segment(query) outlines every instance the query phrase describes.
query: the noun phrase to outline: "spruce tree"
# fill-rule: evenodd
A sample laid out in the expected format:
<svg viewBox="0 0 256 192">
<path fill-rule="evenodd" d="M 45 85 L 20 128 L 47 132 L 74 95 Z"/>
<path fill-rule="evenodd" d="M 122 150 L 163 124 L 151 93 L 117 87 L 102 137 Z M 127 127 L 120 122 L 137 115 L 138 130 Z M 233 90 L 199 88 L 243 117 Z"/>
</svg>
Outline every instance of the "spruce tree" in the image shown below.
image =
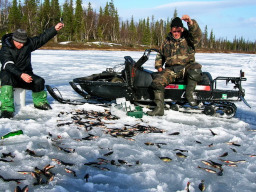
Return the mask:
<svg viewBox="0 0 256 192">
<path fill-rule="evenodd" d="M 25 27 L 26 27 L 26 32 L 27 30 L 28 34 L 32 36 L 37 35 L 38 31 L 38 22 L 39 22 L 37 18 L 38 12 L 38 1 L 36 0 L 25 0 L 24 5 L 24 17 L 22 18 L 22 22 Z"/>
<path fill-rule="evenodd" d="M 81 41 L 83 37 L 82 36 L 82 24 L 83 16 L 82 1 L 80 0 L 76 0 L 76 5 L 75 12 L 74 23 L 75 37 L 77 41 Z"/>
<path fill-rule="evenodd" d="M 17 5 L 17 0 L 13 0 L 12 2 L 12 6 L 10 7 L 9 16 L 9 20 L 8 25 L 9 31 L 13 31 L 18 28 L 22 28 L 21 24 L 21 20 L 22 16 L 21 11 L 19 8 L 18 3 Z"/>
</svg>

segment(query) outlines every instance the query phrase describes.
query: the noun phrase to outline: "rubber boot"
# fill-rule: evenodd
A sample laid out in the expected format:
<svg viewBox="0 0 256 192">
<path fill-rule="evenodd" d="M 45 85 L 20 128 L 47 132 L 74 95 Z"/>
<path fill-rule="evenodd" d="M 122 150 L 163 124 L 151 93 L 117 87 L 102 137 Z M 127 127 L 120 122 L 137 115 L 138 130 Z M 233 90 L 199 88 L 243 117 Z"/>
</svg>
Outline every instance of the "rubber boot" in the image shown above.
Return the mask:
<svg viewBox="0 0 256 192">
<path fill-rule="evenodd" d="M 191 79 L 188 79 L 187 85 L 186 88 L 186 99 L 187 99 L 189 104 L 192 106 L 196 106 L 198 105 L 197 101 L 193 98 L 193 93 L 197 84 L 197 82 Z"/>
<path fill-rule="evenodd" d="M 47 92 L 43 90 L 44 91 L 36 92 L 32 92 L 32 96 L 34 105 L 35 108 L 43 110 L 47 110 L 52 109 L 47 100 Z"/>
<path fill-rule="evenodd" d="M 157 90 L 155 90 L 154 93 L 155 98 L 154 101 L 156 104 L 156 106 L 154 110 L 152 111 L 147 112 L 148 115 L 153 116 L 163 116 L 164 114 L 164 92 Z"/>
<path fill-rule="evenodd" d="M 9 85 L 5 85 L 1 87 L 1 97 L 0 95 L 1 103 L 1 118 L 12 118 L 14 115 L 15 108 L 14 107 L 14 98 L 13 87 Z"/>
</svg>

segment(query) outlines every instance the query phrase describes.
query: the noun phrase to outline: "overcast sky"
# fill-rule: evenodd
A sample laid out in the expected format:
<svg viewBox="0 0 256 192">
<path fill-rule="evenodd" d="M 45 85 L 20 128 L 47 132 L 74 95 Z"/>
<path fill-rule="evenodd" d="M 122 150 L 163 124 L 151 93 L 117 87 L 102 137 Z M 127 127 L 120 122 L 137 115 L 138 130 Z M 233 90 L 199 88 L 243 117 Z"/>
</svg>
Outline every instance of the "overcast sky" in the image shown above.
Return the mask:
<svg viewBox="0 0 256 192">
<path fill-rule="evenodd" d="M 172 18 L 175 8 L 176 8 L 180 17 L 185 14 L 189 15 L 193 18 L 197 20 L 203 32 L 207 24 L 209 34 L 212 29 L 217 39 L 218 38 L 226 38 L 231 41 L 235 37 L 244 37 L 245 40 L 256 41 L 256 0 L 188 0 L 184 1 L 176 0 L 114 0 L 114 4 L 118 11 L 119 16 L 123 20 L 130 20 L 133 15 L 135 20 L 143 19 L 154 15 L 155 20 Z M 100 6 L 104 9 L 106 2 L 110 2 L 110 0 L 83 0 L 84 7 L 88 6 L 88 2 L 91 2 L 93 9 L 98 10 Z"/>
</svg>

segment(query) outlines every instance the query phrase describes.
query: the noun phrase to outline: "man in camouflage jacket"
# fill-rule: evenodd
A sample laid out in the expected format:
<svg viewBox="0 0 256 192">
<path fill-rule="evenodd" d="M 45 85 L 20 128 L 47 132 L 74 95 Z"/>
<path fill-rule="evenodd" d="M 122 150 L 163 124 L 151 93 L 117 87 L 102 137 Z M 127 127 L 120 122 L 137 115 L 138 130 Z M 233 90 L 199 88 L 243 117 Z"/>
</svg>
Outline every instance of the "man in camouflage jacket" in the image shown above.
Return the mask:
<svg viewBox="0 0 256 192">
<path fill-rule="evenodd" d="M 174 82 L 176 78 L 186 78 L 187 82 L 186 93 L 186 98 L 191 106 L 195 106 L 198 104 L 193 97 L 193 93 L 195 89 L 196 85 L 201 79 L 201 65 L 195 62 L 195 47 L 200 41 L 202 34 L 201 30 L 199 26 L 195 20 L 190 18 L 188 15 L 183 15 L 182 18 L 177 17 L 172 20 L 171 26 L 171 30 L 166 39 L 165 42 L 161 45 L 160 50 L 156 57 L 155 64 L 155 68 L 158 70 L 159 74 L 153 81 L 152 84 L 154 91 L 156 107 L 153 111 L 147 113 L 152 116 L 158 115 L 160 116 L 164 115 L 164 88 L 170 83 Z M 182 20 L 186 21 L 188 26 L 188 30 L 185 28 L 183 26 Z M 163 65 L 165 65 L 165 69 L 163 69 Z"/>
</svg>

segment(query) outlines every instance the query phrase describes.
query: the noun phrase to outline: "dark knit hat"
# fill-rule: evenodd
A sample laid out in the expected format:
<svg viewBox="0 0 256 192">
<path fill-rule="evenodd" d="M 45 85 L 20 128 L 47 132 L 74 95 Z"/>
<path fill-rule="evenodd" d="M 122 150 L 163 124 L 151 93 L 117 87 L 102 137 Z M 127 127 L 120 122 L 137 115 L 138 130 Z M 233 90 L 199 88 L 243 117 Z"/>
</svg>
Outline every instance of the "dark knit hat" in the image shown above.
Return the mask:
<svg viewBox="0 0 256 192">
<path fill-rule="evenodd" d="M 26 31 L 22 29 L 17 29 L 13 34 L 13 40 L 14 40 L 20 43 L 26 43 L 28 35 L 27 37 L 27 35 Z"/>
<path fill-rule="evenodd" d="M 173 19 L 170 26 L 171 28 L 174 27 L 182 27 L 183 29 L 183 24 L 181 19 L 178 17 L 177 17 Z"/>
</svg>

